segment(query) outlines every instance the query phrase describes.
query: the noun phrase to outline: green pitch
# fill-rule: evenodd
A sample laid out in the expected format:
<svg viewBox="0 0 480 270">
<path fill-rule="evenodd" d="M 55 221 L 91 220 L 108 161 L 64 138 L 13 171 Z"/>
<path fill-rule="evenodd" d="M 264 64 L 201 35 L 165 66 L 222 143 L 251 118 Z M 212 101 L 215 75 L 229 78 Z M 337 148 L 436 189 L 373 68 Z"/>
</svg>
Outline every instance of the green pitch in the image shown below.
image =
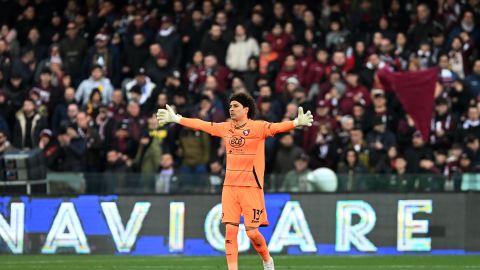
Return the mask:
<svg viewBox="0 0 480 270">
<path fill-rule="evenodd" d="M 194 270 L 207 269 L 226 269 L 225 259 L 221 257 L 163 257 L 97 256 L 56 256 L 0 256 L 0 270 L 7 270 L 81 270 L 109 269 L 132 270 L 139 269 L 143 270 L 166 269 L 190 269 Z M 443 270 L 472 269 L 480 269 L 480 256 L 409 256 L 387 257 L 353 256 L 349 257 L 303 256 L 274 256 L 276 269 L 317 269 L 321 270 L 328 269 L 336 270 L 341 269 L 367 270 L 374 269 L 439 269 Z M 240 256 L 240 270 L 263 270 L 259 256 Z"/>
</svg>

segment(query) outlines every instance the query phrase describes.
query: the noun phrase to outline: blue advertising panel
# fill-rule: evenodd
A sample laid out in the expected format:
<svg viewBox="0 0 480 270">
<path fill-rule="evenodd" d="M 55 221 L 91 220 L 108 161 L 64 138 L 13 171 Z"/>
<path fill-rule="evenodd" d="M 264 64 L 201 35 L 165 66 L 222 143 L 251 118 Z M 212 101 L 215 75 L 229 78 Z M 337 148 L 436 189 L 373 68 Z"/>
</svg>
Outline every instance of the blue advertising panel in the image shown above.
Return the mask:
<svg viewBox="0 0 480 270">
<path fill-rule="evenodd" d="M 70 197 L 0 197 L 0 254 L 103 254 L 134 255 L 182 255 L 189 256 L 224 255 L 224 226 L 220 224 L 222 213 L 219 195 L 178 196 L 89 196 Z M 480 247 L 478 227 L 480 215 L 478 207 L 468 206 L 479 201 L 480 194 L 449 194 L 266 194 L 269 227 L 260 228 L 272 253 L 333 255 L 352 254 L 398 255 L 415 253 L 442 254 L 480 254 Z M 254 253 L 242 224 L 239 235 L 239 252 Z"/>
</svg>

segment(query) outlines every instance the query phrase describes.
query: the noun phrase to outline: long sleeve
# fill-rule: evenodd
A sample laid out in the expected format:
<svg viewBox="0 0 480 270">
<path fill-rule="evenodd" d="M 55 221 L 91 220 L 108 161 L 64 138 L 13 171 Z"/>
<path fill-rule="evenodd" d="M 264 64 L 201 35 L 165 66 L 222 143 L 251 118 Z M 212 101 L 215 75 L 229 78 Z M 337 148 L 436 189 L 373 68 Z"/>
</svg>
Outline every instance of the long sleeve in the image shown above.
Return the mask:
<svg viewBox="0 0 480 270">
<path fill-rule="evenodd" d="M 222 135 L 222 123 L 207 122 L 199 119 L 190 118 L 182 117 L 180 121 L 180 124 L 184 126 L 189 128 L 203 131 L 210 134 L 210 135 L 215 136 L 221 137 Z"/>
<path fill-rule="evenodd" d="M 85 86 L 85 82 L 82 82 L 77 89 L 76 93 L 75 94 L 75 98 L 78 104 L 79 103 L 84 104 L 83 96 L 84 94 Z"/>
<path fill-rule="evenodd" d="M 273 136 L 278 133 L 289 131 L 295 128 L 293 121 L 283 121 L 285 122 L 273 123 L 265 122 L 265 126 L 264 133 L 265 137 Z"/>
</svg>

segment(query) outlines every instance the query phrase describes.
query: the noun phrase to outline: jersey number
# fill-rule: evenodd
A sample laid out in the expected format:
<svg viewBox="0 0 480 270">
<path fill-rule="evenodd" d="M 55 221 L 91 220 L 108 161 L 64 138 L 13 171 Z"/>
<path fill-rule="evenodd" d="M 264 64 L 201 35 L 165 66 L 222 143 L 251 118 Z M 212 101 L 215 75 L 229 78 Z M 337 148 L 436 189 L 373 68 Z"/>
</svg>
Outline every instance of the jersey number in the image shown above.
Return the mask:
<svg viewBox="0 0 480 270">
<path fill-rule="evenodd" d="M 253 211 L 254 216 L 254 220 L 259 221 L 260 217 L 263 212 L 263 208 L 262 210 L 256 209 L 252 209 Z"/>
</svg>

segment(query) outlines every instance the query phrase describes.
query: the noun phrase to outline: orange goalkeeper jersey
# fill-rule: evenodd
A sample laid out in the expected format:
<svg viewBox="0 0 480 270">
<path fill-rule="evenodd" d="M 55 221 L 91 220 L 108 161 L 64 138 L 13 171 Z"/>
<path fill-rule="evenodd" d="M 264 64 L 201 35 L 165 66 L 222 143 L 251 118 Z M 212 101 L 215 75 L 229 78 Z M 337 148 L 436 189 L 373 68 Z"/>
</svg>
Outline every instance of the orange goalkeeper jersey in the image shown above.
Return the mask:
<svg viewBox="0 0 480 270">
<path fill-rule="evenodd" d="M 282 132 L 288 131 L 294 128 L 293 121 L 287 121 L 279 123 L 271 123 L 263 121 L 253 120 L 248 120 L 245 126 L 241 128 L 235 128 L 233 122 L 224 122 L 220 123 L 208 122 L 202 120 L 182 117 L 180 121 L 181 125 L 206 132 L 214 136 L 222 137 L 225 142 L 227 159 L 226 164 L 226 173 L 224 185 L 233 186 L 256 186 L 263 188 L 264 181 L 265 159 L 265 138 L 276 134 Z"/>
</svg>

